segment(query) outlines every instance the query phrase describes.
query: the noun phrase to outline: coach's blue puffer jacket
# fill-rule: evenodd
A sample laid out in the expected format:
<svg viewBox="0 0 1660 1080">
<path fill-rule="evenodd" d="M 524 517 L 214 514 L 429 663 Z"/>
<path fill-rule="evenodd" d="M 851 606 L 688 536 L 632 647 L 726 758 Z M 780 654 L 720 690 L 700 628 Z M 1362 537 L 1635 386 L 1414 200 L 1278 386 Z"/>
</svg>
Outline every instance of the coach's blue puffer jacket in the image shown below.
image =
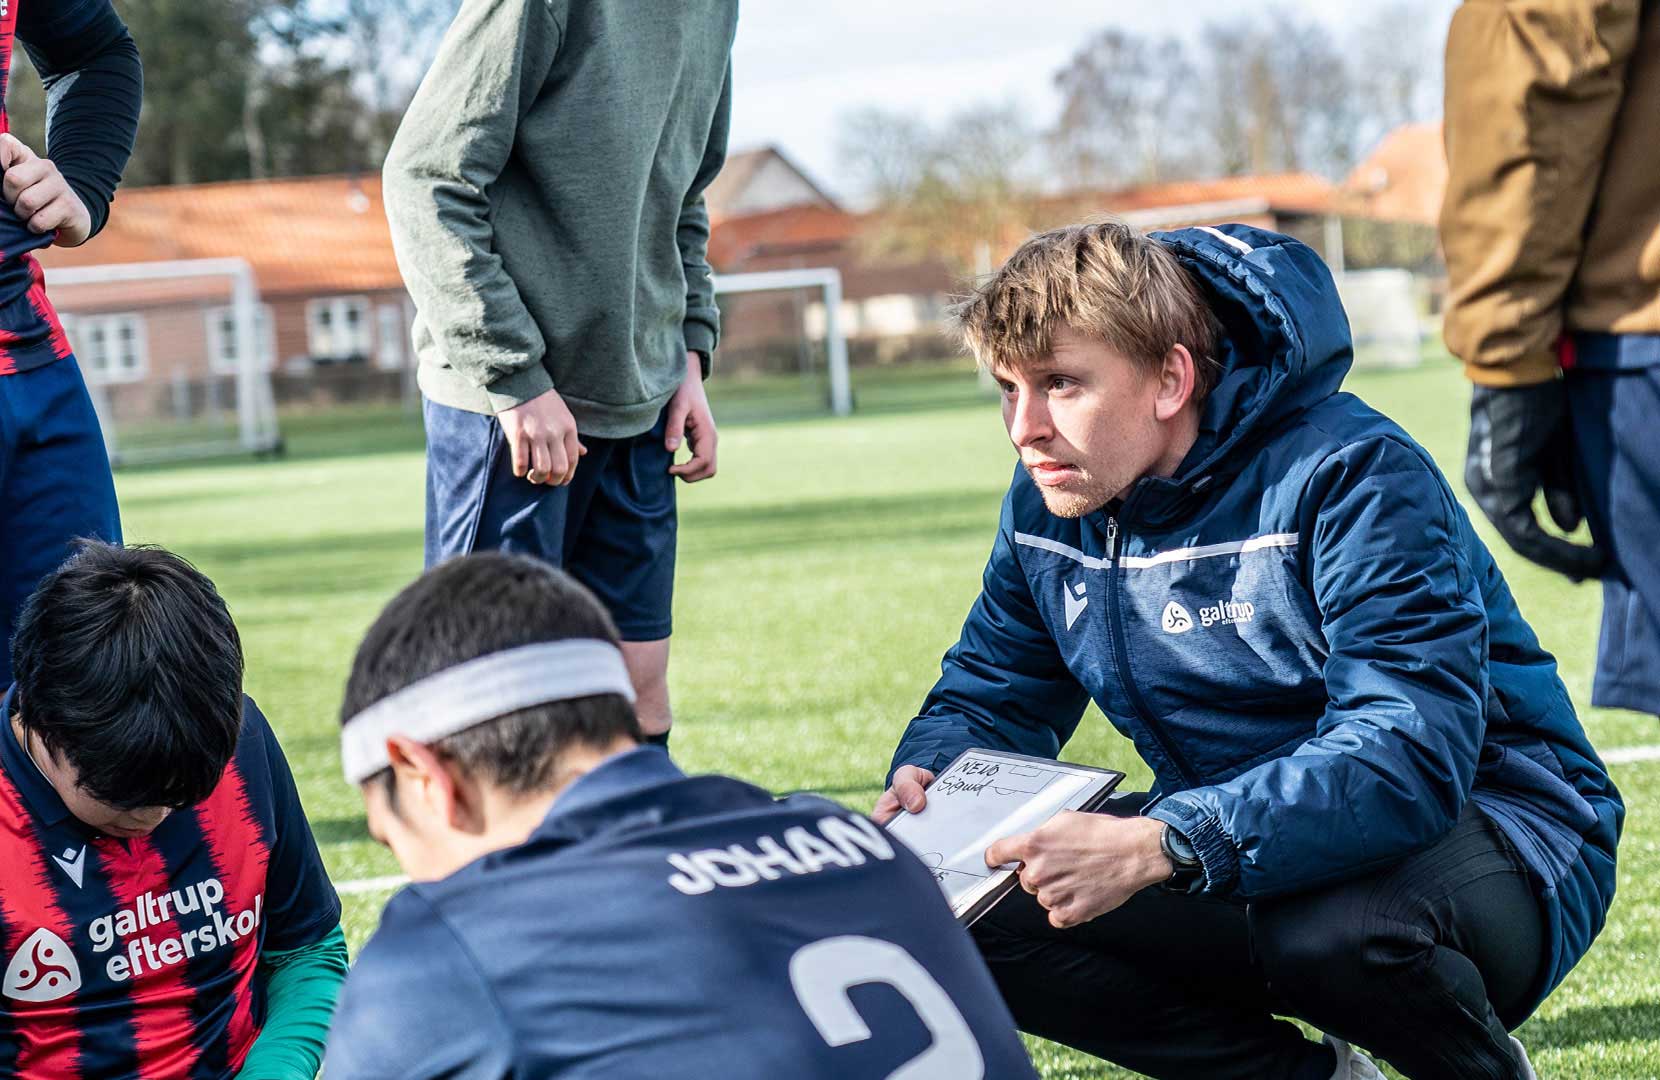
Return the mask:
<svg viewBox="0 0 1660 1080">
<path fill-rule="evenodd" d="M 1226 330 L 1223 378 L 1206 403 L 1200 438 L 1173 479 L 1142 478 L 1121 506 L 1069 521 L 1049 514 L 1031 480 L 1017 467 L 980 594 L 921 714 L 910 724 L 893 761 L 938 770 L 961 750 L 977 745 L 1055 757 L 1092 698 L 1155 772 L 1161 797 L 1148 812 L 1184 831 L 1201 854 L 1209 891 L 1250 900 L 1332 883 L 1421 850 L 1448 832 L 1471 797 L 1513 840 L 1538 881 L 1554 945 L 1539 999 L 1562 979 L 1600 930 L 1615 887 L 1615 848 L 1624 812 L 1618 793 L 1584 733 L 1557 673 L 1435 463 L 1394 423 L 1338 388 L 1352 361 L 1349 327 L 1327 268 L 1308 247 L 1276 233 L 1230 226 L 1158 234 L 1202 283 Z"/>
</svg>

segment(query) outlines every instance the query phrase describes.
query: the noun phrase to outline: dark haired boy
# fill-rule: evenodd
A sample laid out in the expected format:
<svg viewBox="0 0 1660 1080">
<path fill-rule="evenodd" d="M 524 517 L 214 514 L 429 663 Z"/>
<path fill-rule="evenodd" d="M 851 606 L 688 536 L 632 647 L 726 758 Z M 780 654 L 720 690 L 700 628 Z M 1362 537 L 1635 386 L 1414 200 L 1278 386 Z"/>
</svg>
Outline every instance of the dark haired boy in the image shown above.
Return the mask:
<svg viewBox="0 0 1660 1080">
<path fill-rule="evenodd" d="M 346 777 L 364 790 L 370 828 L 418 882 L 393 898 L 346 984 L 326 1059 L 328 1078 L 724 1076 L 825 1080 L 896 1075 L 961 1079 L 1035 1077 L 995 988 L 924 865 L 867 820 L 821 798 L 782 798 L 724 776 L 686 777 L 658 747 L 641 746 L 631 684 L 611 620 L 594 596 L 563 572 L 524 556 L 486 554 L 455 559 L 429 572 L 390 602 L 359 648 L 342 709 Z"/>
<path fill-rule="evenodd" d="M 101 1080 L 184 1077 L 311 1080 L 319 1064 L 330 1012 L 347 964 L 338 901 L 327 879 L 285 761 L 266 720 L 242 691 L 243 657 L 237 629 L 211 581 L 169 551 L 89 543 L 41 584 L 24 606 L 12 645 L 17 681 L 5 698 L 6 731 L 0 731 L 0 951 L 6 964 L 0 999 L 0 1070 L 7 1076 Z"/>
</svg>

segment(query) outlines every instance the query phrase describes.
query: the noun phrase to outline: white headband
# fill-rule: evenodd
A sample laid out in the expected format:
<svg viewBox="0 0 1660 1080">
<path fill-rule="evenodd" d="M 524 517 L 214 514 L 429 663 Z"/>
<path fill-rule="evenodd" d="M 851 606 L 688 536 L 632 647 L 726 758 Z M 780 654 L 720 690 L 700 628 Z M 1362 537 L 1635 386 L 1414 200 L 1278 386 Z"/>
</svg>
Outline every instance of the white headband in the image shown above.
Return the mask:
<svg viewBox="0 0 1660 1080">
<path fill-rule="evenodd" d="M 428 676 L 381 700 L 349 719 L 342 728 L 342 762 L 346 779 L 355 786 L 389 765 L 386 740 L 395 734 L 423 743 L 434 742 L 484 722 L 533 705 L 614 692 L 632 703 L 636 697 L 620 650 L 610 642 L 594 639 L 570 639 L 515 648 L 481 657 Z"/>
</svg>

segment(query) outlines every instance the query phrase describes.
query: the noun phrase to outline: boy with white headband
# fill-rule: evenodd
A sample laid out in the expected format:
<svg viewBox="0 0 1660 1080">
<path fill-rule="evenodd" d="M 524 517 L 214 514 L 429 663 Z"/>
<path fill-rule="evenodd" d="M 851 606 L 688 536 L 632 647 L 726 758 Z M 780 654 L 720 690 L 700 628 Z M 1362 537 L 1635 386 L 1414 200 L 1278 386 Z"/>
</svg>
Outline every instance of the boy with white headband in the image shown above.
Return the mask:
<svg viewBox="0 0 1660 1080">
<path fill-rule="evenodd" d="M 348 980 L 330 1039 L 325 1071 L 331 1080 L 378 1077 L 792 1076 L 796 1080 L 895 1075 L 958 1080 L 1035 1077 L 996 989 L 924 866 L 867 820 L 815 796 L 781 798 L 730 778 L 684 776 L 661 749 L 643 745 L 615 627 L 596 599 L 566 574 L 528 557 L 485 553 L 448 561 L 402 591 L 374 623 L 357 654 L 342 709 L 346 777 L 363 788 L 371 834 L 389 846 L 415 883 L 393 898 Z"/>
</svg>

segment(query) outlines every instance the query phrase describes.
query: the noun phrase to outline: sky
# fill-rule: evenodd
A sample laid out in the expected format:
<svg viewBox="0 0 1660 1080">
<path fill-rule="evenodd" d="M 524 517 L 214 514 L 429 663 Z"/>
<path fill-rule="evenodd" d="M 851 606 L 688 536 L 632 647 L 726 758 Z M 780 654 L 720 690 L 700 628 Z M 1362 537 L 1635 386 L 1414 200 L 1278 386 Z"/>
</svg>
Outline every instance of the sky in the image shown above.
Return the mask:
<svg viewBox="0 0 1660 1080">
<path fill-rule="evenodd" d="M 743 0 L 734 55 L 734 91 L 731 148 L 736 151 L 775 143 L 836 196 L 850 196 L 835 170 L 837 119 L 843 112 L 866 106 L 915 110 L 934 120 L 964 106 L 989 101 L 1018 103 L 1039 127 L 1053 118 L 1058 105 L 1050 79 L 1083 40 L 1109 26 L 1151 36 L 1191 37 L 1207 22 L 1244 15 L 1239 0 L 828 0 Z M 1283 6 L 1320 20 L 1340 36 L 1374 5 L 1352 0 L 1284 0 Z M 1430 39 L 1441 40 L 1455 0 L 1426 0 L 1425 15 L 1437 23 Z"/>
</svg>

